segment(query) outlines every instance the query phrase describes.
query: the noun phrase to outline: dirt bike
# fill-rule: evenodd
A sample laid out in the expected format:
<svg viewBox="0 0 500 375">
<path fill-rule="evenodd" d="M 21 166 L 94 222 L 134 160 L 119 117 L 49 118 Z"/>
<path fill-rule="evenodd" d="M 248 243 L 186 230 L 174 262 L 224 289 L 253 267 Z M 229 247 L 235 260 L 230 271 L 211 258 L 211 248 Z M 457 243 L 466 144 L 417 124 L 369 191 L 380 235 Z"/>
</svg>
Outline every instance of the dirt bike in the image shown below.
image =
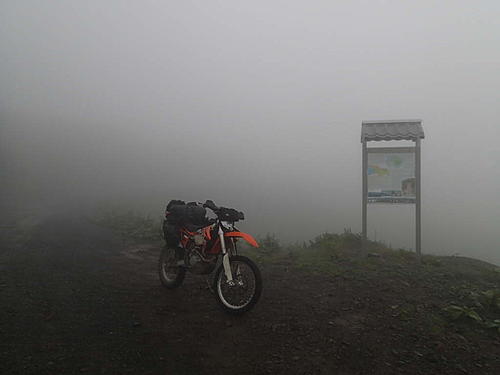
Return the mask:
<svg viewBox="0 0 500 375">
<path fill-rule="evenodd" d="M 186 224 L 180 227 L 180 239 L 179 246 L 175 249 L 167 246 L 162 250 L 159 261 L 159 275 L 161 283 L 168 289 L 172 289 L 181 285 L 187 272 L 199 275 L 208 275 L 215 270 L 212 287 L 217 300 L 225 311 L 232 314 L 241 314 L 251 309 L 258 302 L 262 289 L 262 279 L 260 271 L 253 261 L 244 256 L 238 255 L 237 248 L 237 242 L 242 239 L 254 247 L 260 247 L 251 235 L 241 232 L 234 226 L 235 222 L 245 219 L 243 213 L 230 208 L 218 207 L 211 201 L 207 200 L 203 206 L 213 211 L 217 218 L 209 220 L 205 225 L 194 225 Z"/>
</svg>

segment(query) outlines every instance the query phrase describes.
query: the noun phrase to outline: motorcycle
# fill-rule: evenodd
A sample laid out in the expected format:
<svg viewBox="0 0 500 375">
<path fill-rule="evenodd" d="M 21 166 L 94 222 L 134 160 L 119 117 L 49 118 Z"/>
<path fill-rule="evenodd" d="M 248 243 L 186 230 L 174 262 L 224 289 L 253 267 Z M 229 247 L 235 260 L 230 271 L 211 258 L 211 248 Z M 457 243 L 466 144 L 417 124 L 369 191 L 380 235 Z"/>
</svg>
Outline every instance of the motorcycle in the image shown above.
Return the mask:
<svg viewBox="0 0 500 375">
<path fill-rule="evenodd" d="M 216 206 L 213 201 L 207 200 L 202 207 L 208 208 L 216 214 L 216 219 L 210 219 L 207 223 L 200 225 L 184 224 L 180 229 L 180 240 L 178 248 L 165 247 L 160 254 L 159 265 L 159 277 L 162 285 L 168 289 L 172 289 L 181 285 L 187 272 L 198 275 L 207 275 L 215 271 L 213 279 L 213 291 L 218 302 L 225 311 L 231 314 L 241 314 L 252 309 L 259 299 L 262 289 L 262 279 L 260 271 L 254 262 L 245 256 L 238 255 L 237 244 L 238 240 L 244 240 L 253 247 L 260 247 L 252 235 L 239 231 L 234 223 L 244 219 L 244 214 L 234 209 Z"/>
</svg>

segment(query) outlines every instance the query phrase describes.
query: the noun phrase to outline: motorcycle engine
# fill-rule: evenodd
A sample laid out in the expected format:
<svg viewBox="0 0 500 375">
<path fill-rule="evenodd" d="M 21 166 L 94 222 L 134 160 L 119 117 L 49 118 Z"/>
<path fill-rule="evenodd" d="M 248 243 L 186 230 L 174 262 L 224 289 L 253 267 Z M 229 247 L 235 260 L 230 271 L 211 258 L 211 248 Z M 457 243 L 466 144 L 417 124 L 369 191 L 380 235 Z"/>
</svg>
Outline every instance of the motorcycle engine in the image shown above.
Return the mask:
<svg viewBox="0 0 500 375">
<path fill-rule="evenodd" d="M 185 256 L 185 262 L 191 272 L 195 274 L 208 274 L 212 272 L 216 266 L 216 262 L 217 258 L 214 256 L 204 256 L 203 253 L 204 245 L 197 245 L 193 242 L 191 247 L 186 251 Z"/>
</svg>

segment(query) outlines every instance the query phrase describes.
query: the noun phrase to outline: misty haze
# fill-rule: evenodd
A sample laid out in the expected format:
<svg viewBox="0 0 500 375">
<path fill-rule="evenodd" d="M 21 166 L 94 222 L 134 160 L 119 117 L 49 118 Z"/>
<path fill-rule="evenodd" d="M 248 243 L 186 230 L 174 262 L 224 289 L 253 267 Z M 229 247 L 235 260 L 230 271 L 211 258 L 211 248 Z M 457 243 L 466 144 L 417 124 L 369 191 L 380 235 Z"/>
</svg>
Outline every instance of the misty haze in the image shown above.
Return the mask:
<svg viewBox="0 0 500 375">
<path fill-rule="evenodd" d="M 498 235 L 500 224 L 500 48 L 499 1 L 277 1 L 105 1 L 65 2 L 5 0 L 0 5 L 0 179 L 1 236 L 0 279 L 2 373 L 132 373 L 136 374 L 231 373 L 239 369 L 222 354 L 241 362 L 240 373 L 451 374 L 500 372 L 500 249 Z M 169 200 L 206 201 L 245 212 L 236 227 L 261 244 L 255 250 L 250 242 L 240 250 L 262 271 L 262 298 L 238 319 L 220 310 L 217 283 L 187 274 L 184 283 L 173 291 L 160 287 L 157 268 L 167 234 L 163 221 Z M 421 142 L 421 259 L 415 256 L 415 204 L 368 204 L 368 248 L 361 249 L 362 213 L 362 158 L 361 125 L 364 120 L 421 119 L 425 137 Z M 410 141 L 370 142 L 369 147 L 414 146 Z M 232 278 L 221 264 L 221 277 Z M 455 357 L 464 345 L 463 362 Z M 376 352 L 385 341 L 390 348 Z"/>
</svg>

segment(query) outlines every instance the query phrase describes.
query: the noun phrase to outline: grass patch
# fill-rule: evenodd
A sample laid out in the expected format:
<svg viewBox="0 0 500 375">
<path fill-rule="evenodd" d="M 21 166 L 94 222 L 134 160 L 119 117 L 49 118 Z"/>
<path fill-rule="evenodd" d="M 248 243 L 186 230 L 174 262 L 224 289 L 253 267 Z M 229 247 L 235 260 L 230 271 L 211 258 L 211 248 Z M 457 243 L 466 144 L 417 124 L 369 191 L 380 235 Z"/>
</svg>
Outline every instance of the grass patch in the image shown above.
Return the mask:
<svg viewBox="0 0 500 375">
<path fill-rule="evenodd" d="M 162 218 L 154 218 L 149 215 L 142 214 L 134 211 L 129 210 L 125 211 L 121 210 L 110 210 L 101 213 L 92 218 L 91 221 L 96 224 L 108 228 L 112 230 L 124 238 L 130 239 L 135 241 L 154 242 L 161 241 L 163 237 L 162 226 Z"/>
<path fill-rule="evenodd" d="M 269 263 L 287 263 L 294 267 L 316 273 L 320 273 L 337 276 L 350 272 L 354 269 L 375 269 L 379 261 L 373 257 L 366 257 L 367 253 L 377 256 L 390 253 L 390 249 L 380 243 L 372 241 L 367 241 L 367 252 L 362 252 L 362 238 L 360 234 L 353 233 L 349 230 L 339 234 L 331 233 L 323 233 L 307 243 L 297 243 L 289 245 L 281 245 L 274 235 L 268 234 L 263 238 L 258 239 L 261 248 L 253 249 L 246 247 L 245 251 L 249 253 L 260 262 Z"/>
</svg>

